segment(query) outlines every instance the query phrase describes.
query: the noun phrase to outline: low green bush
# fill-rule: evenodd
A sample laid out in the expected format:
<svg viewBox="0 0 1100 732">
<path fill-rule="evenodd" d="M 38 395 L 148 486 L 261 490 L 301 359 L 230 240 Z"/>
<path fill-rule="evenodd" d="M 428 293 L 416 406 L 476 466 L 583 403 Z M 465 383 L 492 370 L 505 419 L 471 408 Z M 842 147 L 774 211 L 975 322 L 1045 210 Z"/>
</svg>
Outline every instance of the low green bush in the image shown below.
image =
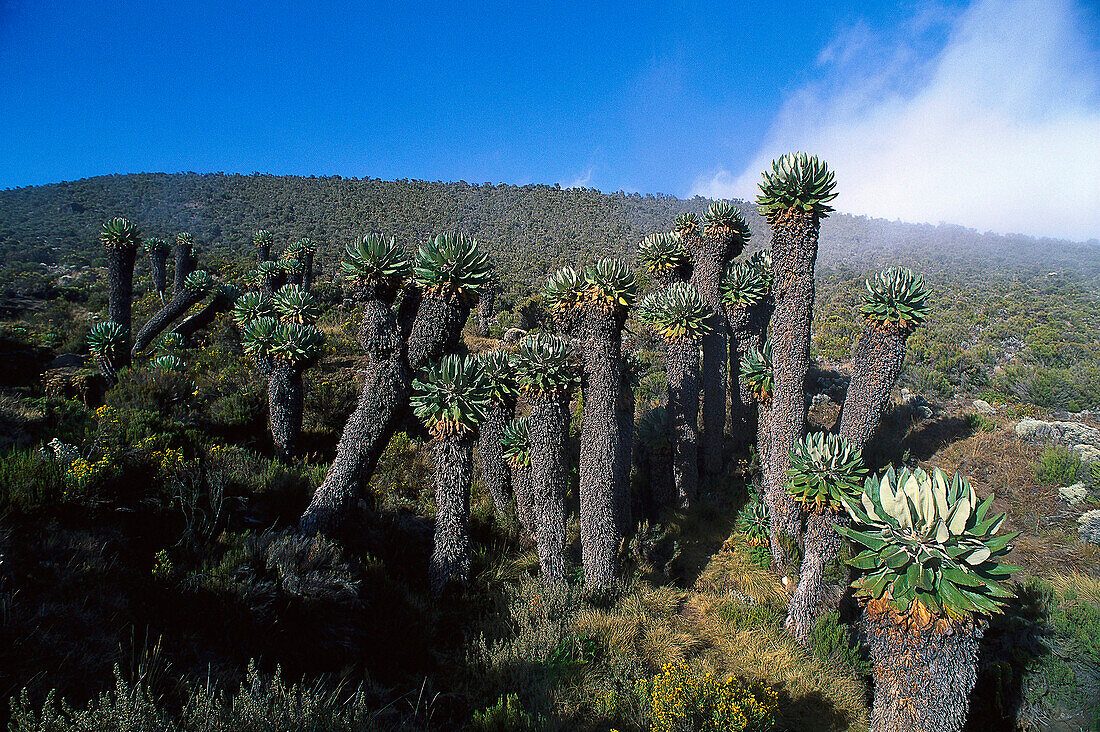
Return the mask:
<svg viewBox="0 0 1100 732">
<path fill-rule="evenodd" d="M 42 455 L 37 449 L 17 449 L 0 455 L 0 515 L 10 511 L 26 513 L 62 499 L 65 489 L 63 468 L 53 459 Z"/>
<path fill-rule="evenodd" d="M 1041 483 L 1049 485 L 1064 486 L 1074 483 L 1082 466 L 1082 461 L 1074 452 L 1061 445 L 1049 445 L 1043 451 L 1035 465 L 1035 471 L 1036 479 Z"/>
</svg>

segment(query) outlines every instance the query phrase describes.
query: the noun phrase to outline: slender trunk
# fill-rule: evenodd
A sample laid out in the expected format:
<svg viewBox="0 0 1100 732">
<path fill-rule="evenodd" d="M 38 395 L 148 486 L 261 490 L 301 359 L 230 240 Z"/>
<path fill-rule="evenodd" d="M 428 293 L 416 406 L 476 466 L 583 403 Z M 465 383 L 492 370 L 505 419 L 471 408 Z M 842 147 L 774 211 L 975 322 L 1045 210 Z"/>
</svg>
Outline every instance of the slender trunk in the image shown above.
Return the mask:
<svg viewBox="0 0 1100 732">
<path fill-rule="evenodd" d="M 195 270 L 196 263 L 192 253 L 192 247 L 190 244 L 177 242 L 173 247 L 174 263 L 174 272 L 173 295 L 180 293 L 185 287 L 184 283 L 188 275 Z"/>
<path fill-rule="evenodd" d="M 297 455 L 299 437 L 301 432 L 303 409 L 303 386 L 302 371 L 278 358 L 269 378 L 268 392 L 269 414 L 269 426 L 277 454 L 283 461 L 289 461 Z"/>
<path fill-rule="evenodd" d="M 493 500 L 496 514 L 501 521 L 508 515 L 509 496 L 511 488 L 509 467 L 503 455 L 501 439 L 505 425 L 512 419 L 515 409 L 513 404 L 502 404 L 494 400 L 486 412 L 486 420 L 481 424 L 478 440 L 478 452 L 482 478 Z"/>
<path fill-rule="evenodd" d="M 744 307 L 725 307 L 726 316 L 729 327 L 729 341 L 728 348 L 729 358 L 728 373 L 730 413 L 730 428 L 733 449 L 737 452 L 742 452 L 752 443 L 755 426 L 755 401 L 747 384 L 742 383 L 740 376 L 741 365 L 749 349 L 755 340 L 749 330 L 749 309 Z"/>
<path fill-rule="evenodd" d="M 897 730 L 912 730 L 916 732 L 959 732 L 966 723 L 970 694 L 975 685 L 979 645 L 986 626 L 985 621 L 945 621 L 938 630 L 936 622 L 921 630 L 906 627 L 891 610 L 872 611 L 866 607 L 861 624 L 873 663 L 874 695 L 871 719 L 871 732 L 893 732 Z"/>
<path fill-rule="evenodd" d="M 772 249 L 774 280 L 775 312 L 771 322 L 773 358 L 774 390 L 770 418 L 769 456 L 770 468 L 767 474 L 769 487 L 776 496 L 786 495 L 785 484 L 790 461 L 789 452 L 804 435 L 808 409 L 804 389 L 810 358 L 811 321 L 815 287 L 814 272 L 818 246 L 818 223 L 814 215 L 792 210 L 773 224 Z M 794 524 L 794 537 L 800 541 L 800 527 L 797 520 Z"/>
<path fill-rule="evenodd" d="M 530 465 L 518 465 L 511 462 L 509 466 L 516 507 L 516 512 L 519 522 L 531 539 L 535 539 L 537 532 L 537 526 L 535 514 L 535 498 L 533 491 Z"/>
<path fill-rule="evenodd" d="M 834 603 L 825 593 L 824 572 L 829 563 L 835 560 L 843 544 L 842 539 L 834 529 L 835 524 L 846 525 L 849 521 L 846 513 L 827 509 L 822 511 L 812 511 L 807 515 L 803 559 L 799 575 L 799 583 L 788 605 L 787 628 L 802 644 L 807 644 L 816 620 L 822 615 L 834 609 Z"/>
<path fill-rule="evenodd" d="M 434 475 L 436 511 L 434 530 L 434 546 L 430 566 L 430 583 L 433 594 L 439 596 L 450 583 L 464 585 L 468 580 L 471 566 L 469 526 L 473 438 L 468 436 L 436 439 L 433 448 L 435 466 Z"/>
<path fill-rule="evenodd" d="M 100 372 L 106 381 L 108 385 L 116 384 L 118 375 L 116 366 L 108 356 L 102 358 L 96 358 L 95 361 Z"/>
<path fill-rule="evenodd" d="M 477 332 L 480 337 L 488 337 L 490 328 L 490 322 L 493 316 L 495 300 L 495 292 L 488 290 L 482 294 L 477 307 Z"/>
<path fill-rule="evenodd" d="M 666 368 L 668 387 L 669 442 L 671 447 L 673 479 L 680 508 L 686 508 L 696 500 L 698 489 L 698 429 L 700 368 L 699 345 L 695 339 L 670 340 L 667 345 Z"/>
<path fill-rule="evenodd" d="M 304 290 L 309 291 L 312 287 L 314 276 L 314 253 L 308 252 L 304 254 L 302 261 L 302 272 L 301 285 Z"/>
<path fill-rule="evenodd" d="M 853 346 L 851 362 L 852 374 L 839 421 L 839 434 L 851 445 L 862 449 L 874 434 L 889 403 L 890 394 L 902 372 L 909 329 L 879 328 L 867 325 Z"/>
<path fill-rule="evenodd" d="M 181 336 L 187 341 L 196 333 L 210 326 L 221 313 L 228 312 L 234 304 L 222 293 L 217 293 L 205 307 L 197 313 L 185 319 L 172 330 Z"/>
<path fill-rule="evenodd" d="M 127 247 L 107 249 L 108 275 L 108 319 L 124 327 L 123 341 L 119 349 L 118 362 L 114 365 L 121 368 L 130 364 L 130 343 L 132 325 L 133 273 L 137 249 Z"/>
<path fill-rule="evenodd" d="M 727 324 L 720 298 L 719 288 L 727 262 L 728 241 L 721 237 L 697 237 L 683 237 L 692 256 L 693 272 L 691 281 L 712 311 L 705 322 L 711 329 L 702 336 L 702 408 L 704 425 L 702 451 L 704 471 L 708 476 L 716 476 L 721 472 L 723 464 L 723 442 L 726 412 L 726 370 L 728 366 L 727 335 Z"/>
<path fill-rule="evenodd" d="M 173 293 L 171 300 L 148 320 L 139 331 L 133 343 L 131 355 L 135 356 L 142 351 L 162 332 L 175 320 L 200 301 L 205 296 L 205 292 L 184 287 Z"/>
<path fill-rule="evenodd" d="M 529 421 L 531 476 L 538 550 L 542 579 L 549 584 L 565 582 L 567 530 L 567 521 L 565 500 L 569 479 L 569 461 L 568 442 L 570 418 L 568 394 L 544 397 L 532 403 Z"/>
<path fill-rule="evenodd" d="M 165 295 L 167 284 L 167 251 L 163 249 L 154 249 L 148 252 L 151 281 L 160 298 L 162 305 L 165 304 Z"/>
<path fill-rule="evenodd" d="M 348 507 L 371 477 L 380 456 L 406 415 L 411 387 L 411 375 L 431 361 L 456 346 L 470 309 L 459 303 L 451 304 L 432 298 L 422 298 L 414 291 L 403 300 L 397 319 L 388 305 L 381 309 L 373 306 L 364 316 L 381 320 L 372 324 L 364 323 L 361 336 L 371 358 L 367 378 L 356 409 L 349 418 L 338 445 L 336 457 L 300 522 L 301 529 L 308 533 L 330 533 L 338 527 Z M 401 336 L 407 333 L 407 354 L 403 353 Z"/>
<path fill-rule="evenodd" d="M 621 422 L 618 413 L 622 384 L 621 330 L 625 321 L 625 310 L 607 311 L 595 307 L 585 313 L 583 350 L 585 359 L 583 377 L 584 410 L 580 443 L 579 484 L 581 545 L 586 587 L 590 589 L 605 589 L 614 585 L 616 556 L 621 538 L 620 517 L 630 509 L 621 505 L 629 496 L 628 486 L 622 485 L 624 477 Z M 629 451 L 627 451 L 626 478 L 629 477 Z"/>
<path fill-rule="evenodd" d="M 270 244 L 256 244 L 257 252 L 257 265 L 258 265 L 270 259 Z"/>
</svg>

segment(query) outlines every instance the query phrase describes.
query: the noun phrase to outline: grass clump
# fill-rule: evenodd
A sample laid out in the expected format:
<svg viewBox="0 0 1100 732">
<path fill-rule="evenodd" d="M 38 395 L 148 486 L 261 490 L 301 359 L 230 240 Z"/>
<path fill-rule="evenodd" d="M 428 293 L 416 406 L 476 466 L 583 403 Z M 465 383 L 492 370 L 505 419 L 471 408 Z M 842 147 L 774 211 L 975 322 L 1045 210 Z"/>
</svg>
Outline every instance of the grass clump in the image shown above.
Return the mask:
<svg viewBox="0 0 1100 732">
<path fill-rule="evenodd" d="M 1072 450 L 1060 445 L 1049 445 L 1043 451 L 1035 465 L 1035 473 L 1037 480 L 1041 483 L 1049 485 L 1064 486 L 1074 483 L 1082 466 L 1082 461 Z"/>
</svg>

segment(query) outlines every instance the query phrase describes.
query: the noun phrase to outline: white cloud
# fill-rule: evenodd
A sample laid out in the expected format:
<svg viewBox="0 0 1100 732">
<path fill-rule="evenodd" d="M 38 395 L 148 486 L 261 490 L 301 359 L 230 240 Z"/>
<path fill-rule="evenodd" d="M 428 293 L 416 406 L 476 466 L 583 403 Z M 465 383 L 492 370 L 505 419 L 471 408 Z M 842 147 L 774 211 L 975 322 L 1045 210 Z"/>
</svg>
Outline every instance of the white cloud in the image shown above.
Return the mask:
<svg viewBox="0 0 1100 732">
<path fill-rule="evenodd" d="M 591 181 L 594 171 L 594 166 L 589 166 L 587 170 L 575 177 L 566 187 L 569 188 L 586 188 Z"/>
<path fill-rule="evenodd" d="M 722 168 L 698 179 L 691 193 L 713 197 L 754 197 L 761 172 L 783 151 L 805 150 L 823 157 L 836 172 L 840 195 L 833 204 L 839 210 L 918 222 L 952 222 L 984 230 L 1083 239 L 1100 236 L 1100 52 L 1088 42 L 1097 22 L 1069 0 L 979 0 L 956 18 L 915 16 L 895 40 L 874 35 L 862 22 L 840 34 L 818 56 L 822 77 L 790 95 L 757 157 L 738 175 Z M 933 29 L 947 21 L 946 42 L 929 51 L 928 41 L 900 41 L 917 29 Z"/>
</svg>

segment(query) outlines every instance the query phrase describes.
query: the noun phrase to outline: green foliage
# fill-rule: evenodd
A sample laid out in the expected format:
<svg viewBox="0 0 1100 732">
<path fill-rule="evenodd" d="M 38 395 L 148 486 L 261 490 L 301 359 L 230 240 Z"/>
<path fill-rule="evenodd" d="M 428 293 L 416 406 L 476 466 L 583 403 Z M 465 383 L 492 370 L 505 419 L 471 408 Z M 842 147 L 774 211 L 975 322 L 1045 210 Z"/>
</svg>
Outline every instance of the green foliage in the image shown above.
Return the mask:
<svg viewBox="0 0 1100 732">
<path fill-rule="evenodd" d="M 510 356 L 506 351 L 497 349 L 480 353 L 477 358 L 486 377 L 491 385 L 491 399 L 501 404 L 506 404 L 514 400 L 518 393 L 518 389 Z"/>
<path fill-rule="evenodd" d="M 635 428 L 637 443 L 653 454 L 667 454 L 671 448 L 668 433 L 668 415 L 665 407 L 656 407 L 647 411 L 638 421 Z"/>
<path fill-rule="evenodd" d="M 773 727 L 778 706 L 778 696 L 776 690 L 766 687 L 756 687 L 733 676 L 724 678 L 693 668 L 683 661 L 665 664 L 661 672 L 647 684 L 651 714 L 651 732 L 765 732 Z"/>
<path fill-rule="evenodd" d="M 302 245 L 302 240 L 296 240 L 285 247 L 281 254 L 281 259 L 284 261 L 300 261 L 304 253 L 304 249 Z"/>
<path fill-rule="evenodd" d="M 724 302 L 735 307 L 749 307 L 763 302 L 769 294 L 769 287 L 762 270 L 751 262 L 748 261 L 730 265 L 727 269 L 720 286 L 721 295 Z"/>
<path fill-rule="evenodd" d="M 121 352 L 125 345 L 126 329 L 118 323 L 111 321 L 103 321 L 93 325 L 86 338 L 90 354 L 97 359 L 112 359 Z"/>
<path fill-rule="evenodd" d="M 686 212 L 677 216 L 675 220 L 675 231 L 679 236 L 695 234 L 699 229 L 699 218 L 694 212 Z"/>
<path fill-rule="evenodd" d="M 419 247 L 413 267 L 413 279 L 428 295 L 445 299 L 455 298 L 468 302 L 475 301 L 483 288 L 488 284 L 491 268 L 488 255 L 484 253 L 477 239 L 460 233 L 438 235 Z"/>
<path fill-rule="evenodd" d="M 316 243 L 312 238 L 305 237 L 296 241 L 293 246 L 300 257 L 315 254 L 317 248 Z"/>
<path fill-rule="evenodd" d="M 839 435 L 822 432 L 811 432 L 798 441 L 790 451 L 790 466 L 787 472 L 787 490 L 798 500 L 805 504 L 812 504 L 815 508 L 841 509 L 844 501 L 860 494 L 862 480 L 867 475 L 860 449 L 850 445 Z"/>
<path fill-rule="evenodd" d="M 607 309 L 628 308 L 634 303 L 636 295 L 636 283 L 633 271 L 620 259 L 602 258 L 594 265 L 586 268 L 584 274 L 585 291 L 584 296 L 585 302 Z"/>
<path fill-rule="evenodd" d="M 769 292 L 774 284 L 774 276 L 772 260 L 770 249 L 763 249 L 755 252 L 747 259 L 748 263 L 759 271 L 763 277 Z"/>
<path fill-rule="evenodd" d="M 236 301 L 231 311 L 231 316 L 236 323 L 243 327 L 255 319 L 264 317 L 271 318 L 276 316 L 275 306 L 271 298 L 265 292 L 253 291 L 242 294 Z"/>
<path fill-rule="evenodd" d="M 297 259 L 282 259 L 277 263 L 280 270 L 290 276 L 297 276 L 301 274 L 303 270 L 303 265 L 301 261 Z"/>
<path fill-rule="evenodd" d="M 270 355 L 278 340 L 277 332 L 280 324 L 277 319 L 270 317 L 258 317 L 244 324 L 242 331 L 242 345 L 245 353 L 254 358 L 266 358 Z"/>
<path fill-rule="evenodd" d="M 193 245 L 193 235 L 188 232 L 178 232 L 175 238 L 176 242 L 181 245 L 185 245 L 189 247 Z"/>
<path fill-rule="evenodd" d="M 289 323 L 279 323 L 275 331 L 274 340 L 270 347 L 270 354 L 277 359 L 283 360 L 299 368 L 315 363 L 324 351 L 325 337 L 322 331 L 313 324 Z"/>
<path fill-rule="evenodd" d="M 1075 482 L 1082 467 L 1082 462 L 1079 456 L 1068 448 L 1058 444 L 1052 444 L 1045 447 L 1034 467 L 1036 479 L 1041 483 L 1048 485 L 1067 486 Z"/>
<path fill-rule="evenodd" d="M 721 200 L 715 202 L 709 206 L 703 218 L 705 223 L 707 234 L 714 236 L 730 235 L 734 237 L 743 244 L 747 241 L 751 233 L 749 226 L 740 210 L 728 201 Z"/>
<path fill-rule="evenodd" d="M 145 250 L 150 253 L 154 252 L 163 254 L 171 251 L 171 246 L 164 238 L 158 237 L 150 237 L 143 240 L 142 244 Z"/>
<path fill-rule="evenodd" d="M 124 218 L 116 217 L 104 222 L 99 238 L 107 250 L 114 250 L 135 249 L 141 245 L 141 233 L 136 224 Z"/>
<path fill-rule="evenodd" d="M 413 411 L 436 439 L 474 434 L 484 420 L 493 394 L 493 386 L 476 358 L 448 354 L 427 369 L 413 384 L 413 394 L 410 401 Z"/>
<path fill-rule="evenodd" d="M 638 259 L 648 272 L 655 273 L 671 272 L 687 263 L 689 258 L 683 247 L 680 238 L 670 233 L 662 232 L 646 236 L 638 246 Z"/>
<path fill-rule="evenodd" d="M 0 454 L 0 516 L 10 512 L 27 513 L 60 500 L 64 490 L 63 478 L 65 465 L 61 465 L 56 461 L 41 454 L 37 449 L 18 449 Z"/>
<path fill-rule="evenodd" d="M 890 267 L 880 272 L 876 277 L 865 282 L 866 293 L 860 309 L 864 317 L 881 327 L 895 327 L 902 330 L 914 328 L 927 318 L 929 310 L 928 300 L 929 294 L 922 277 L 905 268 Z"/>
<path fill-rule="evenodd" d="M 580 273 L 572 267 L 566 266 L 559 269 L 549 275 L 543 288 L 542 293 L 549 304 L 557 311 L 564 312 L 580 304 L 583 296 L 585 287 Z"/>
<path fill-rule="evenodd" d="M 207 271 L 201 270 L 197 270 L 188 274 L 184 282 L 184 287 L 190 290 L 198 292 L 208 292 L 214 287 L 214 279 Z"/>
<path fill-rule="evenodd" d="M 571 391 L 579 382 L 579 370 L 575 361 L 575 355 L 567 342 L 559 336 L 551 334 L 534 334 L 525 337 L 519 344 L 513 363 L 517 382 L 523 392 L 533 395 L 559 395 Z"/>
<path fill-rule="evenodd" d="M 387 238 L 377 234 L 368 234 L 356 238 L 346 246 L 341 267 L 342 275 L 352 284 L 353 288 L 369 297 L 376 289 L 386 293 L 395 293 L 410 275 L 410 266 L 404 249 L 398 245 L 396 238 L 392 237 Z"/>
<path fill-rule="evenodd" d="M 705 321 L 712 312 L 694 286 L 680 282 L 674 282 L 662 290 L 651 293 L 639 303 L 638 314 L 641 319 L 649 323 L 667 340 L 672 341 L 698 338 L 710 331 L 710 327 Z"/>
<path fill-rule="evenodd" d="M 154 358 L 149 362 L 152 368 L 164 371 L 170 371 L 177 372 L 183 370 L 184 366 L 184 362 L 179 356 L 172 354 L 164 354 Z"/>
<path fill-rule="evenodd" d="M 1016 567 L 1000 562 L 1010 550 L 1015 534 L 996 536 L 1005 514 L 986 517 L 994 496 L 979 503 L 969 481 L 957 474 L 950 478 L 937 468 L 930 475 L 923 470 L 895 472 L 892 467 L 879 476 L 868 478 L 858 501 L 841 497 L 854 522 L 852 527 L 836 526 L 838 533 L 867 548 L 848 562 L 861 574 L 853 583 L 859 596 L 887 600 L 898 612 L 919 612 L 920 608 L 936 617 L 944 614 L 953 618 L 1000 613 L 1013 592 L 1005 586 Z"/>
<path fill-rule="evenodd" d="M 254 246 L 259 247 L 267 245 L 270 246 L 272 239 L 271 233 L 265 229 L 258 229 L 253 236 L 253 242 Z"/>
<path fill-rule="evenodd" d="M 297 284 L 285 284 L 274 293 L 272 300 L 273 307 L 281 321 L 302 324 L 314 324 L 321 314 L 321 305 L 314 296 Z"/>
<path fill-rule="evenodd" d="M 769 547 L 770 535 L 770 525 L 766 504 L 756 495 L 742 507 L 738 514 L 735 525 L 737 532 L 741 534 L 750 546 L 759 547 Z"/>
<path fill-rule="evenodd" d="M 770 401 L 773 389 L 772 347 L 770 340 L 766 340 L 762 349 L 751 348 L 746 352 L 746 356 L 741 365 L 741 378 L 749 387 L 755 399 L 763 404 Z"/>
<path fill-rule="evenodd" d="M 976 413 L 966 415 L 966 421 L 967 425 L 971 430 L 989 433 L 995 431 L 997 424 L 996 419 L 989 415 Z"/>
<path fill-rule="evenodd" d="M 530 443 L 528 431 L 528 417 L 521 417 L 512 420 L 504 427 L 501 437 L 501 442 L 503 455 L 514 467 L 530 467 Z"/>
<path fill-rule="evenodd" d="M 863 658 L 859 643 L 853 635 L 851 627 L 840 622 L 840 618 L 838 612 L 830 612 L 818 618 L 811 632 L 809 645 L 815 656 L 830 666 L 853 670 L 863 675 L 871 675 L 872 666 L 869 660 Z"/>
<path fill-rule="evenodd" d="M 784 154 L 773 162 L 771 171 L 764 171 L 757 203 L 760 213 L 766 216 L 770 223 L 794 208 L 814 215 L 818 218 L 824 218 L 834 209 L 827 204 L 838 195 L 835 189 L 835 175 L 824 162 L 819 161 L 818 157 L 799 152 Z"/>
<path fill-rule="evenodd" d="M 531 717 L 524 709 L 518 698 L 515 694 L 508 694 L 500 697 L 494 705 L 474 712 L 469 727 L 470 731 L 481 732 L 526 732 L 538 729 Z"/>
</svg>

